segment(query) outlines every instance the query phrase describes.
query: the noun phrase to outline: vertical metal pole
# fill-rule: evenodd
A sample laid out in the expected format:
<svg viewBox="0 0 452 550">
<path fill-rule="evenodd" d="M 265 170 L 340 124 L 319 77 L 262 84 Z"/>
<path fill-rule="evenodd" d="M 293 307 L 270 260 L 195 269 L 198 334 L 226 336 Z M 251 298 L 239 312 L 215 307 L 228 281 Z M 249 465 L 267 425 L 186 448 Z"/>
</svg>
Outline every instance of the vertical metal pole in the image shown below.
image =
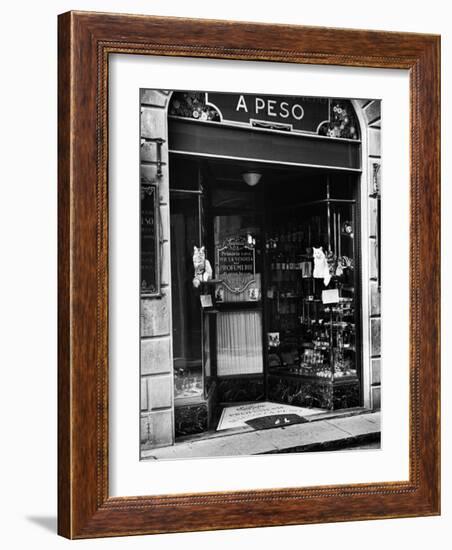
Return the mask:
<svg viewBox="0 0 452 550">
<path fill-rule="evenodd" d="M 329 340 L 330 348 L 330 359 L 331 377 L 331 381 L 334 385 L 334 358 L 335 358 L 334 349 L 333 344 L 334 346 L 333 327 L 333 307 L 334 306 L 330 305 L 330 336 Z M 333 387 L 333 400 L 332 407 L 333 409 L 334 401 L 334 386 Z"/>
<path fill-rule="evenodd" d="M 330 196 L 330 178 L 328 175 L 327 178 L 326 192 L 327 196 L 327 225 L 328 247 L 328 251 L 331 252 L 331 217 Z"/>
<path fill-rule="evenodd" d="M 337 216 L 336 212 L 333 212 L 333 247 L 334 253 L 337 257 L 338 255 L 337 234 Z"/>
<path fill-rule="evenodd" d="M 200 308 L 201 336 L 201 368 L 202 382 L 203 398 L 207 399 L 205 366 L 206 361 L 205 340 L 205 314 L 202 308 Z M 199 246 L 203 246 L 206 243 L 202 243 L 203 237 L 202 201 L 202 195 L 198 194 L 197 198 L 198 202 L 198 240 Z M 198 177 L 198 185 L 197 190 L 202 192 L 202 174 L 201 167 L 198 163 L 197 169 Z M 212 353 L 209 348 L 209 356 L 210 364 L 212 364 Z M 206 255 L 207 253 L 207 245 L 206 247 Z M 210 320 L 208 320 L 209 324 Z"/>
</svg>

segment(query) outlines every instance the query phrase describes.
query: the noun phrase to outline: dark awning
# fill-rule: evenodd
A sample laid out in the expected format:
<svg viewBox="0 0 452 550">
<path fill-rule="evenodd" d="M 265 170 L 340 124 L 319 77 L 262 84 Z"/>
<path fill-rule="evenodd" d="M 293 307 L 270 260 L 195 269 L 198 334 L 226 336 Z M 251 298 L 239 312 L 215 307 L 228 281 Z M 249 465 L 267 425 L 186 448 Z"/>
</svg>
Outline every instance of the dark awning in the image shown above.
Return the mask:
<svg viewBox="0 0 452 550">
<path fill-rule="evenodd" d="M 346 140 L 290 133 L 251 129 L 212 123 L 203 123 L 197 121 L 169 118 L 169 151 L 194 155 L 278 163 L 319 167 L 325 167 L 349 170 L 361 170 L 361 145 L 359 141 Z"/>
</svg>

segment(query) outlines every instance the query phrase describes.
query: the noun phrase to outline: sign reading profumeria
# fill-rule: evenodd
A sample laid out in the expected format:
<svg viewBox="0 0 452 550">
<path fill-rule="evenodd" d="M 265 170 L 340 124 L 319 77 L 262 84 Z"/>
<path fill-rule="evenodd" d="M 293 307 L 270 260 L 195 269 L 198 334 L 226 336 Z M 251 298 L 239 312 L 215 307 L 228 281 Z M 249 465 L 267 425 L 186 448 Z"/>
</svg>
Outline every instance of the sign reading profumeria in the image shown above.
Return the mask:
<svg viewBox="0 0 452 550">
<path fill-rule="evenodd" d="M 223 243 L 217 250 L 217 262 L 219 278 L 221 279 L 224 286 L 230 291 L 236 294 L 242 293 L 254 282 L 255 272 L 255 250 L 253 245 L 248 244 L 247 240 L 242 238 L 230 238 Z"/>
</svg>

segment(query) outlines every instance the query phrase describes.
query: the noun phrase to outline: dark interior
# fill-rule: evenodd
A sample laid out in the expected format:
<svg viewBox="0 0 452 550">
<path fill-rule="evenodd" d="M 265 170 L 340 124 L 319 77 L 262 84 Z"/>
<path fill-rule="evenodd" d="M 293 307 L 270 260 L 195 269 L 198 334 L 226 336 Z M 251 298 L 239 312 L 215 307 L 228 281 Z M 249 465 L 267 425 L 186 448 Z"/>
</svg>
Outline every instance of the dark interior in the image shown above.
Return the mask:
<svg viewBox="0 0 452 550">
<path fill-rule="evenodd" d="M 268 400 L 324 409 L 343 408 L 361 405 L 361 357 L 355 351 L 360 348 L 359 259 L 359 213 L 358 176 L 353 172 L 208 158 L 170 154 L 171 263 L 172 275 L 173 342 L 176 406 L 208 400 L 211 413 L 210 429 L 214 429 L 218 415 L 226 404 Z M 218 250 L 231 238 L 249 239 L 255 263 L 250 287 L 239 293 L 227 288 L 219 273 Z M 193 249 L 203 245 L 213 270 L 213 279 L 197 288 L 193 286 Z M 315 277 L 314 249 L 321 248 L 328 260 L 332 275 L 330 282 Z M 242 175 L 248 172 L 258 172 L 262 177 L 255 186 L 247 185 Z M 338 303 L 325 304 L 324 290 L 337 291 Z M 253 337 L 233 333 L 237 323 L 244 323 L 245 332 L 256 330 Z M 235 348 L 246 349 L 246 358 L 229 356 Z M 201 306 L 200 295 L 211 297 L 211 303 Z M 261 341 L 252 341 L 258 331 Z"/>
</svg>

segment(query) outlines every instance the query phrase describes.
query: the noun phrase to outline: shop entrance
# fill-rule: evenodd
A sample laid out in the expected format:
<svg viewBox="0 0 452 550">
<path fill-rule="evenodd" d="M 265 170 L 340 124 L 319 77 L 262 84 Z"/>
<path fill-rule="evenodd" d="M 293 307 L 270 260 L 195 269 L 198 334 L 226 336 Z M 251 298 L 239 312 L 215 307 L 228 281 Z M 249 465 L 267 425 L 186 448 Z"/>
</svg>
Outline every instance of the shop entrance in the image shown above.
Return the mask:
<svg viewBox="0 0 452 550">
<path fill-rule="evenodd" d="M 225 412 L 239 410 L 247 423 L 243 410 L 251 410 L 248 425 L 252 427 L 254 403 L 270 417 L 283 409 L 289 421 L 291 406 L 306 412 L 345 409 L 362 405 L 362 368 L 361 347 L 359 175 L 353 171 L 252 162 L 170 153 L 170 196 L 173 347 L 176 437 L 222 428 Z M 287 409 L 263 408 L 264 404 L 282 404 Z"/>
</svg>

